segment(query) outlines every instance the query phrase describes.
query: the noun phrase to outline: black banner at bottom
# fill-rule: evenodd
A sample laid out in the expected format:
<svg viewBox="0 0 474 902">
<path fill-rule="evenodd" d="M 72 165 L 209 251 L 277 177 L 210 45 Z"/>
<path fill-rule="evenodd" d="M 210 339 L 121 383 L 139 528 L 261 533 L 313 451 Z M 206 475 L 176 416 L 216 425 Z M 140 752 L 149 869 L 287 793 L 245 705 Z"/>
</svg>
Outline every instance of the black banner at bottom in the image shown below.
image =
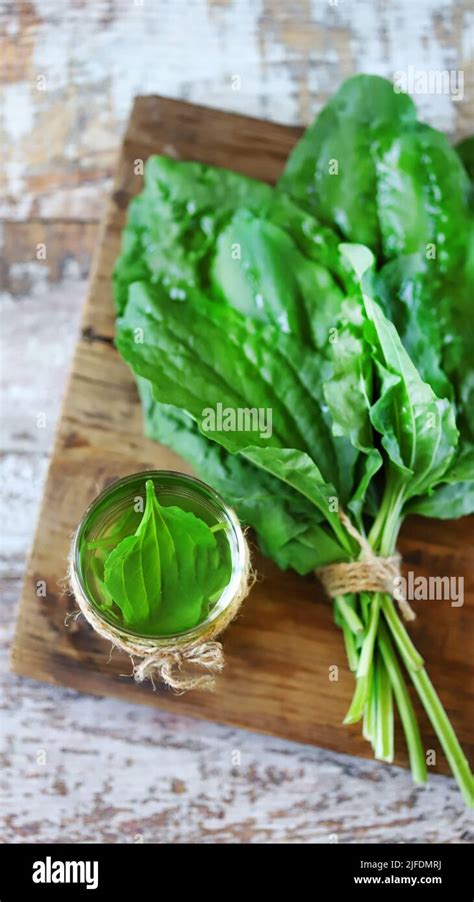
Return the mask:
<svg viewBox="0 0 474 902">
<path fill-rule="evenodd" d="M 142 844 L 112 845 L 65 844 L 45 845 L 21 844 L 0 846 L 0 902 L 15 902 L 19 899 L 32 900 L 106 899 L 119 892 L 119 897 L 167 892 L 170 880 L 181 896 L 185 891 L 207 893 L 217 880 L 220 895 L 225 894 L 227 884 L 233 895 L 242 886 L 242 892 L 264 888 L 266 897 L 273 887 L 281 892 L 293 885 L 292 897 L 298 887 L 316 898 L 337 892 L 344 899 L 451 899 L 457 902 L 472 902 L 474 895 L 472 848 L 466 845 L 342 845 L 297 844 L 276 847 L 271 845 L 215 845 L 207 843 L 191 845 Z"/>
</svg>

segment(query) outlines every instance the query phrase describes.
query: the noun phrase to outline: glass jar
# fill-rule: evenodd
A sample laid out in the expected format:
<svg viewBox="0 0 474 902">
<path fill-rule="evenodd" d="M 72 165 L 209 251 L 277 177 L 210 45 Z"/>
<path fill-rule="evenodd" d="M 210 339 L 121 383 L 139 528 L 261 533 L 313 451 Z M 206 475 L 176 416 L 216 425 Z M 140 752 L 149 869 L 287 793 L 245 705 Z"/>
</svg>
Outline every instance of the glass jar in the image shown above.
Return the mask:
<svg viewBox="0 0 474 902">
<path fill-rule="evenodd" d="M 86 605 L 90 612 L 90 623 L 104 625 L 104 635 L 110 632 L 134 643 L 139 647 L 141 641 L 149 651 L 151 642 L 156 648 L 194 644 L 206 638 L 210 633 L 214 636 L 230 622 L 232 609 L 237 599 L 243 597 L 243 583 L 248 581 L 248 548 L 238 518 L 217 492 L 198 479 L 176 471 L 157 470 L 140 472 L 120 479 L 104 490 L 88 507 L 74 535 L 71 552 L 71 584 L 76 595 L 80 592 L 81 607 L 87 618 Z M 178 633 L 157 635 L 131 630 L 122 623 L 118 612 L 111 605 L 104 611 L 104 606 L 107 602 L 103 580 L 103 563 L 105 558 L 124 536 L 133 534 L 141 521 L 145 503 L 145 483 L 151 479 L 160 504 L 164 506 L 176 506 L 201 518 L 210 526 L 223 525 L 224 529 L 216 531 L 219 541 L 228 543 L 230 558 L 230 579 L 218 598 L 214 598 L 204 619 L 191 628 Z"/>
</svg>

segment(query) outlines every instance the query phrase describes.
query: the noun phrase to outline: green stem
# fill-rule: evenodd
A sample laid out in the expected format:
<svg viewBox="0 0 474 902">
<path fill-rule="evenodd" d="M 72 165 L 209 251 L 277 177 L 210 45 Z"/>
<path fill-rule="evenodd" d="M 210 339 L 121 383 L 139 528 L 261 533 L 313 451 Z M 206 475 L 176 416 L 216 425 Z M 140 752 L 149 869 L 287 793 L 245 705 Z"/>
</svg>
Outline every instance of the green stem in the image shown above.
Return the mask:
<svg viewBox="0 0 474 902">
<path fill-rule="evenodd" d="M 361 592 L 359 596 L 359 601 L 361 613 L 363 621 L 366 626 L 369 620 L 371 604 L 372 600 L 372 593 L 368 592 Z"/>
<path fill-rule="evenodd" d="M 424 664 L 423 659 L 415 647 L 408 633 L 400 619 L 395 609 L 392 599 L 387 595 L 383 595 L 381 603 L 383 613 L 388 624 L 399 651 L 408 669 L 418 670 L 422 668 Z"/>
<path fill-rule="evenodd" d="M 425 669 L 417 671 L 410 671 L 410 676 L 438 738 L 467 805 L 474 808 L 474 777 L 444 708 L 435 690 Z"/>
<path fill-rule="evenodd" d="M 357 672 L 357 678 L 367 676 L 372 660 L 379 619 L 380 605 L 381 597 L 379 593 L 375 593 L 372 600 L 370 610 L 368 628 L 362 647 Z"/>
<path fill-rule="evenodd" d="M 402 487 L 395 496 L 392 509 L 388 513 L 382 531 L 379 544 L 380 554 L 384 556 L 389 556 L 395 551 L 396 543 L 402 520 L 402 510 L 404 502 L 404 488 Z"/>
<path fill-rule="evenodd" d="M 347 658 L 350 670 L 354 673 L 356 672 L 358 664 L 358 654 L 353 633 L 344 622 L 342 626 L 344 640 Z"/>
<path fill-rule="evenodd" d="M 392 601 L 387 595 L 382 598 L 382 609 L 387 623 L 421 701 L 436 733 L 443 749 L 454 776 L 457 781 L 467 805 L 474 806 L 474 789 L 473 778 L 469 765 L 445 711 L 423 665 L 423 660 L 415 648 L 409 636 L 396 612 Z"/>
<path fill-rule="evenodd" d="M 378 644 L 392 687 L 403 728 L 408 750 L 410 764 L 412 776 L 415 783 L 423 784 L 427 782 L 427 771 L 424 751 L 415 712 L 407 690 L 403 674 L 399 665 L 385 624 L 381 622 L 379 627 Z"/>
<path fill-rule="evenodd" d="M 364 709 L 363 722 L 363 737 L 370 742 L 375 753 L 376 728 L 377 718 L 376 693 L 374 689 L 374 681 L 375 679 L 374 668 L 372 667 L 369 673 L 368 682 L 369 680 L 368 698 L 367 703 Z"/>
<path fill-rule="evenodd" d="M 357 667 L 355 693 L 343 723 L 353 723 L 364 717 L 363 733 L 375 746 L 375 755 L 391 761 L 393 757 L 393 710 L 392 691 L 395 696 L 406 738 L 414 782 L 425 782 L 427 777 L 426 764 L 417 721 L 391 641 L 390 634 L 407 668 L 411 679 L 438 738 L 467 805 L 474 808 L 474 777 L 447 715 L 424 667 L 424 663 L 400 619 L 390 596 L 376 593 L 370 603 L 365 635 Z M 368 538 L 373 548 L 384 556 L 393 554 L 401 522 L 404 499 L 404 484 L 399 478 L 391 472 L 382 503 Z M 375 639 L 381 655 L 374 660 Z M 379 618 L 381 609 L 385 619 Z"/>
<path fill-rule="evenodd" d="M 344 724 L 349 724 L 358 722 L 363 717 L 364 709 L 369 693 L 370 683 L 368 675 L 361 677 L 357 677 L 355 689 L 350 707 L 343 721 Z"/>
<path fill-rule="evenodd" d="M 378 512 L 368 536 L 368 541 L 375 550 L 380 548 L 382 540 L 387 549 L 381 553 L 388 554 L 392 553 L 398 533 L 404 499 L 405 485 L 402 479 L 391 468 Z"/>
<path fill-rule="evenodd" d="M 423 665 L 423 660 L 414 647 L 393 606 L 391 599 L 387 598 L 382 601 L 382 608 L 393 637 L 398 647 L 416 690 L 441 744 L 454 776 L 468 805 L 474 806 L 474 793 L 473 778 L 469 765 L 446 713 Z"/>
<path fill-rule="evenodd" d="M 342 596 L 337 596 L 335 600 L 339 613 L 353 634 L 358 634 L 364 632 L 364 626 L 354 608 L 346 597 Z"/>
<path fill-rule="evenodd" d="M 394 751 L 394 722 L 392 688 L 387 669 L 381 656 L 377 653 L 374 663 L 376 677 L 375 682 L 377 720 L 376 724 L 375 755 L 377 759 L 393 763 Z"/>
<path fill-rule="evenodd" d="M 356 675 L 356 686 L 351 704 L 343 722 L 346 723 L 353 723 L 359 721 L 362 717 L 364 712 L 364 708 L 369 696 L 371 685 L 369 677 L 370 670 L 372 663 L 375 639 L 376 638 L 380 606 L 380 596 L 377 592 L 372 599 L 370 608 L 368 628 L 363 643 L 359 659 Z"/>
</svg>

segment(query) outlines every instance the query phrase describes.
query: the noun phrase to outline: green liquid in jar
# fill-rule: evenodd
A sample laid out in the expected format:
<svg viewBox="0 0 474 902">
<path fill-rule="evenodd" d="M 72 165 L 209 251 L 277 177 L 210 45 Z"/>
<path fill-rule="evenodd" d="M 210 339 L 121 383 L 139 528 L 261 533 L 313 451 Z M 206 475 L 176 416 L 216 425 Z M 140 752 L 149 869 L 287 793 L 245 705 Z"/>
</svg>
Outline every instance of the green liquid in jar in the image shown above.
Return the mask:
<svg viewBox="0 0 474 902">
<path fill-rule="evenodd" d="M 238 538 L 235 534 L 236 524 L 218 495 L 202 483 L 182 474 L 152 472 L 140 474 L 120 481 L 105 492 L 87 512 L 79 529 L 76 543 L 77 563 L 85 594 L 99 614 L 113 626 L 141 636 L 154 637 L 176 635 L 199 626 L 207 620 L 231 581 L 238 557 Z M 194 527 L 199 526 L 199 534 L 205 533 L 204 570 L 202 552 L 197 558 L 195 550 L 191 559 L 186 550 L 176 542 L 177 554 L 168 562 L 176 590 L 165 592 L 170 583 L 171 573 L 162 572 L 163 583 L 159 600 L 155 599 L 146 615 L 118 602 L 110 588 L 110 555 L 123 540 L 134 535 L 142 522 L 146 505 L 146 482 L 151 479 L 160 510 L 170 523 L 176 515 L 169 508 L 187 512 L 200 520 L 199 525 L 191 518 Z M 200 565 L 201 580 L 192 580 L 193 568 Z M 128 584 L 136 596 L 135 583 L 129 579 Z M 109 559 L 109 573 L 106 579 L 106 563 Z M 182 573 L 184 582 L 179 584 Z"/>
</svg>

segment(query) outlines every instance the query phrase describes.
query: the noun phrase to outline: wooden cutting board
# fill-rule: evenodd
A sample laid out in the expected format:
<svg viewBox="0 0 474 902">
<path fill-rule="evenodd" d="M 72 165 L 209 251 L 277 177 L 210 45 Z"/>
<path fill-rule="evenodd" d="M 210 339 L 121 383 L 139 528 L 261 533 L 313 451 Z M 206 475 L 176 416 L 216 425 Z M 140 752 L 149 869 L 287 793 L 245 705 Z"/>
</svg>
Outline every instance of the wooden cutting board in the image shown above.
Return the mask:
<svg viewBox="0 0 474 902">
<path fill-rule="evenodd" d="M 140 162 L 154 152 L 224 166 L 272 182 L 277 178 L 300 130 L 158 97 L 138 97 L 135 102 L 119 159 L 113 193 L 105 213 L 82 323 L 48 473 L 35 538 L 26 573 L 12 655 L 12 668 L 19 674 L 100 695 L 108 695 L 363 756 L 371 756 L 371 750 L 360 734 L 360 725 L 344 728 L 341 723 L 353 692 L 353 677 L 348 671 L 341 634 L 333 624 L 331 608 L 315 579 L 282 572 L 255 552 L 255 562 L 261 578 L 225 636 L 226 667 L 214 694 L 195 691 L 179 697 L 162 688 L 154 692 L 150 685 L 136 685 L 129 677 L 129 660 L 115 652 L 109 662 L 109 647 L 82 621 L 65 626 L 65 613 L 75 610 L 74 599 L 62 593 L 70 538 L 87 505 L 105 485 L 124 475 L 147 468 L 189 469 L 173 453 L 143 437 L 141 413 L 133 378 L 113 346 L 114 318 L 110 278 L 130 198 L 141 189 Z M 466 647 L 470 640 L 471 658 L 474 621 L 473 548 L 473 521 L 433 522 L 418 518 L 409 522 L 399 543 L 407 566 L 419 575 L 464 576 L 466 601 L 462 607 L 451 607 L 449 602 L 418 603 L 418 616 L 411 632 L 469 757 L 474 754 L 474 667 Z M 440 750 L 424 715 L 421 719 L 426 748 Z M 397 763 L 406 764 L 403 742 L 399 736 Z M 328 678 L 333 664 L 339 667 L 339 680 Z M 434 769 L 447 770 L 441 751 Z M 39 580 L 46 584 L 46 595 L 36 593 Z"/>
</svg>

